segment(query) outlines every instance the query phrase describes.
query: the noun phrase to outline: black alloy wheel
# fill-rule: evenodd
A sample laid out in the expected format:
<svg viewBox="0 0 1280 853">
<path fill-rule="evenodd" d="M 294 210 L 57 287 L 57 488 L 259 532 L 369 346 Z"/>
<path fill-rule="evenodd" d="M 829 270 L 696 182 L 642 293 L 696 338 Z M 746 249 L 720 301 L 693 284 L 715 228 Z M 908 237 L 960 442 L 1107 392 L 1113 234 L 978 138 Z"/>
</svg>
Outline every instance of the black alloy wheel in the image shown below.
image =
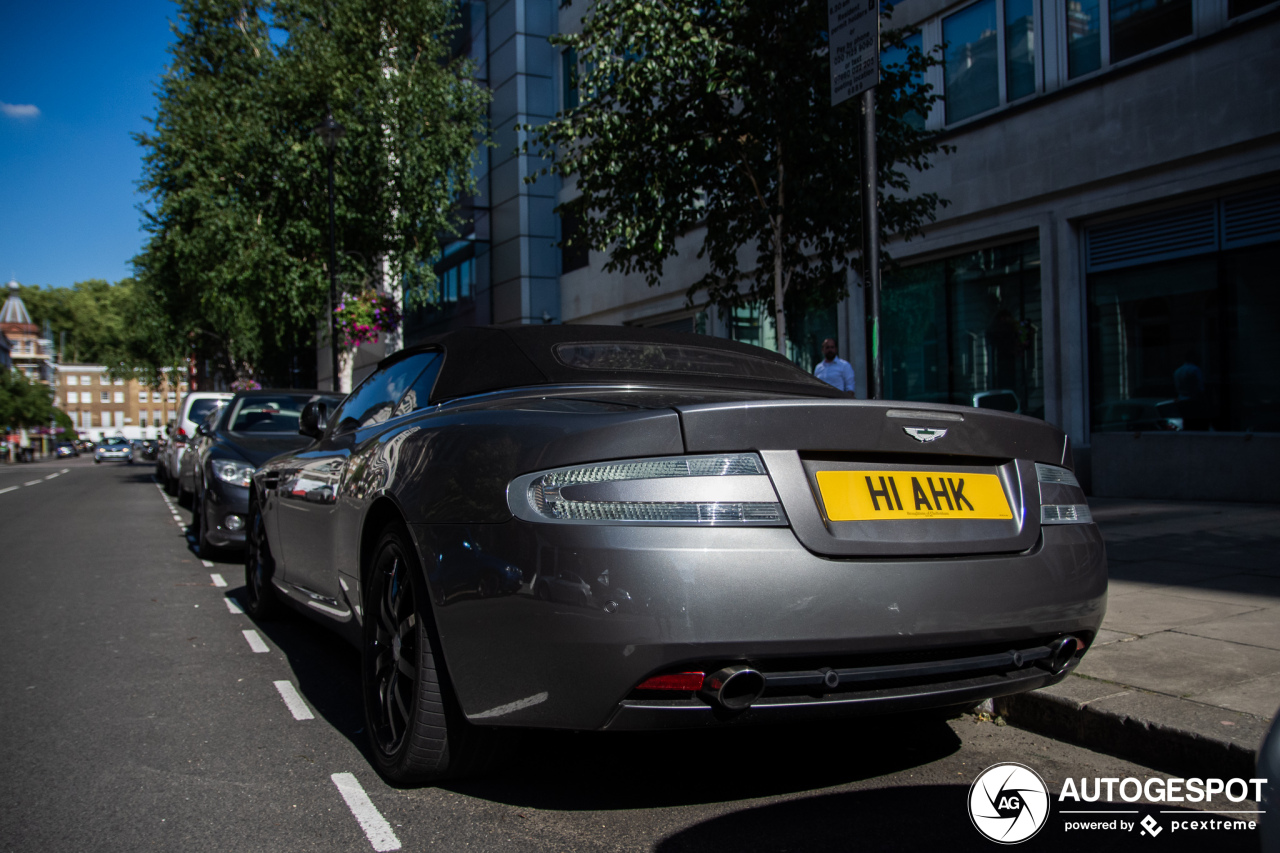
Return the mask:
<svg viewBox="0 0 1280 853">
<path fill-rule="evenodd" d="M 262 512 L 258 503 L 252 500 L 250 510 L 250 518 L 246 539 L 245 588 L 245 610 L 253 619 L 269 619 L 279 614 L 282 606 L 274 590 L 272 580 L 275 569 L 275 563 L 271 553 Z"/>
<path fill-rule="evenodd" d="M 395 784 L 415 784 L 484 772 L 496 756 L 498 742 L 495 730 L 468 724 L 454 697 L 433 637 L 431 612 L 425 584 L 406 531 L 401 525 L 391 525 L 385 530 L 374 555 L 365 604 L 362 661 L 365 714 L 375 766 L 384 777 Z"/>
</svg>

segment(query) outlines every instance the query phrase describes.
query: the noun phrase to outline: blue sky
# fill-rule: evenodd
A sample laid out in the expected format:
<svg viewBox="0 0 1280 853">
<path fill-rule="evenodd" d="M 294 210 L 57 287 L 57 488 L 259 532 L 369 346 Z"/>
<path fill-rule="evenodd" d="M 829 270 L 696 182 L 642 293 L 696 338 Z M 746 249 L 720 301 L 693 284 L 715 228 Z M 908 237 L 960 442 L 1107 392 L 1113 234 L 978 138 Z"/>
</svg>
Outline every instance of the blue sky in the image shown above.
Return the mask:
<svg viewBox="0 0 1280 853">
<path fill-rule="evenodd" d="M 155 115 L 155 85 L 168 62 L 169 21 L 176 19 L 176 6 L 168 0 L 117 0 L 113 2 L 29 2 L 0 1 L 0 281 L 15 278 L 23 284 L 66 286 L 92 277 L 116 281 L 131 274 L 130 259 L 140 251 L 145 235 L 141 230 L 136 183 L 141 175 L 141 150 L 129 134 L 148 130 L 144 117 Z"/>
</svg>

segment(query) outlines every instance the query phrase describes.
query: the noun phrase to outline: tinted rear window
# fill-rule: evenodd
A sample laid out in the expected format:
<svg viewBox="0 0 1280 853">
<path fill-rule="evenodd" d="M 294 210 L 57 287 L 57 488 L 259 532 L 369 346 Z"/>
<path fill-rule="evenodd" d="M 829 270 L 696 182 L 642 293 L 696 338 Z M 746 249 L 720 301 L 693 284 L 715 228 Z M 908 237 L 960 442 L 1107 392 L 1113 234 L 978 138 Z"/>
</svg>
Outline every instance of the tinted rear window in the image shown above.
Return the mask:
<svg viewBox="0 0 1280 853">
<path fill-rule="evenodd" d="M 211 411 L 223 405 L 226 401 L 214 398 L 202 398 L 193 401 L 187 415 L 187 419 L 193 422 L 199 422 Z"/>
<path fill-rule="evenodd" d="M 672 373 L 720 378 L 757 379 L 796 382 L 821 386 L 826 384 L 792 365 L 723 349 L 677 344 L 634 342 L 575 343 L 562 343 L 554 347 L 555 356 L 565 366 L 575 369 L 609 371 L 613 372 Z"/>
</svg>

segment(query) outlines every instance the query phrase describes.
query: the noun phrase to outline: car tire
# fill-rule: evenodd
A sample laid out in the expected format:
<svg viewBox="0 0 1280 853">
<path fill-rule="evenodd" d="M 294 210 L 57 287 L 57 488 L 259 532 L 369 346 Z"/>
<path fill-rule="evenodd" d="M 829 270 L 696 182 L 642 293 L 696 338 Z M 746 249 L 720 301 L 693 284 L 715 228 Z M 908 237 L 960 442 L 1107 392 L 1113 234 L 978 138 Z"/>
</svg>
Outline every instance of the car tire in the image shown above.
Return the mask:
<svg viewBox="0 0 1280 853">
<path fill-rule="evenodd" d="M 211 559 L 217 552 L 217 548 L 207 538 L 207 524 L 205 516 L 205 503 L 201 496 L 202 492 L 197 492 L 193 499 L 193 518 L 194 536 L 199 556 L 205 559 Z"/>
<path fill-rule="evenodd" d="M 365 604 L 362 649 L 362 675 L 366 726 L 375 767 L 384 778 L 396 785 L 417 784 L 484 773 L 499 753 L 499 732 L 467 723 L 455 698 L 439 649 L 425 581 L 406 530 L 399 524 L 386 527 L 373 554 Z"/>
<path fill-rule="evenodd" d="M 169 477 L 166 472 L 164 480 L 164 491 L 171 496 L 176 496 L 178 492 L 178 486 L 176 478 Z"/>
<path fill-rule="evenodd" d="M 245 586 L 244 609 L 254 620 L 267 620 L 278 616 L 283 607 L 274 590 L 273 577 L 276 566 L 272 556 L 262 513 L 257 502 L 252 502 L 250 510 L 250 518 L 246 538 Z"/>
<path fill-rule="evenodd" d="M 96 457 L 94 461 L 95 463 L 96 464 L 101 464 L 101 459 L 97 458 Z"/>
<path fill-rule="evenodd" d="M 177 487 L 177 502 L 179 506 L 187 509 L 191 509 L 193 502 L 193 493 L 183 488 L 179 479 Z"/>
</svg>

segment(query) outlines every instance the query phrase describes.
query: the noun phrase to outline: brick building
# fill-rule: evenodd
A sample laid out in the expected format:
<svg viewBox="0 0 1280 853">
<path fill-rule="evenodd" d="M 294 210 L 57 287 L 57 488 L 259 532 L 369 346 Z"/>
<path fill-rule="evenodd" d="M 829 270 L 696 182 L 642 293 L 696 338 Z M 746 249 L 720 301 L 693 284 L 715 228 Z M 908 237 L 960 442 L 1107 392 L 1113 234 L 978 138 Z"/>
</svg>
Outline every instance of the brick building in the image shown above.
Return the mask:
<svg viewBox="0 0 1280 853">
<path fill-rule="evenodd" d="M 97 439 L 118 433 L 130 438 L 157 438 L 162 436 L 164 427 L 175 418 L 178 405 L 188 388 L 184 377 L 176 384 L 166 383 L 158 390 L 147 387 L 133 379 L 112 379 L 104 365 L 86 364 L 57 364 L 54 404 L 69 415 L 76 430 L 83 437 Z"/>
</svg>

